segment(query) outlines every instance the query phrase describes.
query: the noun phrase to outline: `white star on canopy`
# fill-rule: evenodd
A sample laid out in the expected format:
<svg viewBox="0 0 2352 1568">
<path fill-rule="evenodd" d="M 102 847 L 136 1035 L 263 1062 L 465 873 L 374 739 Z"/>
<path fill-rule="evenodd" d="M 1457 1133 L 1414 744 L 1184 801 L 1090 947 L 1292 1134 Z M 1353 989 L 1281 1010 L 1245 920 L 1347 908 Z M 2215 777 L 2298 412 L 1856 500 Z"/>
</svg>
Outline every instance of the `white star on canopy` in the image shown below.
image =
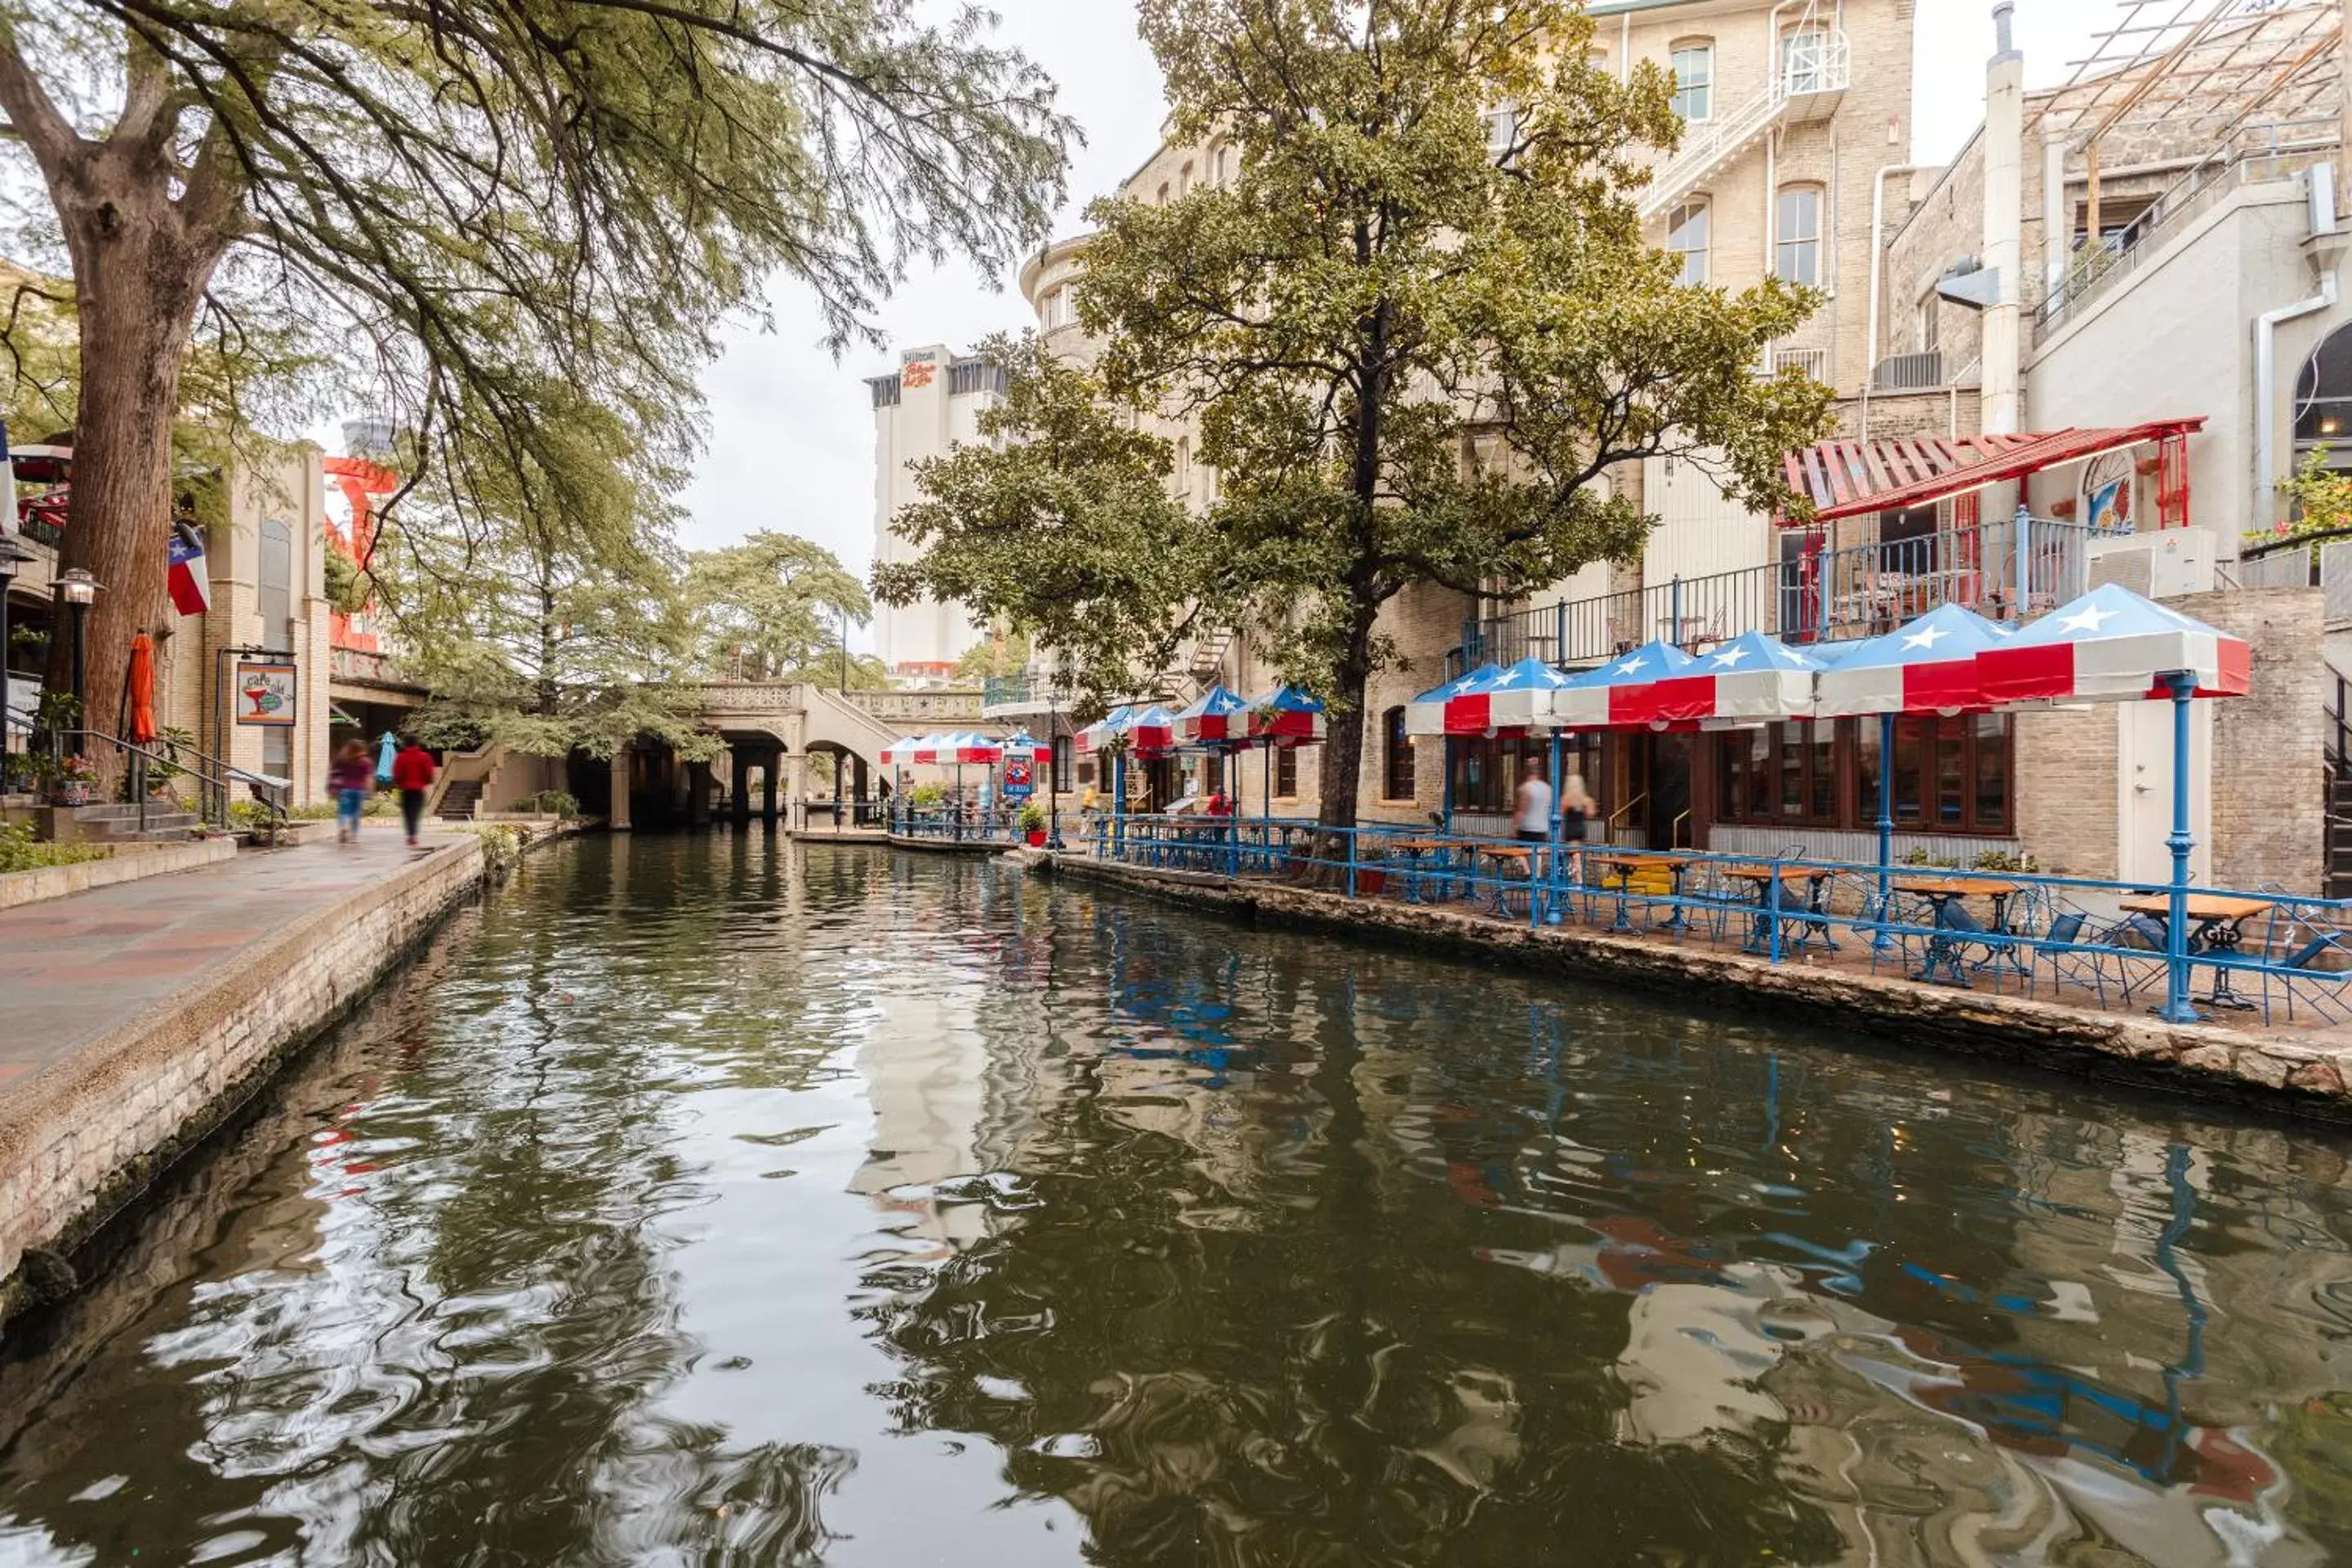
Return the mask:
<svg viewBox="0 0 2352 1568">
<path fill-rule="evenodd" d="M 1454 684 L 1449 689 L 1451 694 L 1461 694 L 1471 689 L 1475 683 L 1475 677 L 1465 677 Z"/>
<path fill-rule="evenodd" d="M 1901 647 L 1905 648 L 1932 649 L 1935 643 L 1949 634 L 1948 628 L 1928 625 L 1904 637 Z"/>
<path fill-rule="evenodd" d="M 1614 673 L 1622 674 L 1630 674 L 1646 667 L 1647 662 L 1646 658 L 1638 656 L 1624 661 L 1615 668 Z"/>
<path fill-rule="evenodd" d="M 1505 672 L 1493 682 L 1493 688 L 1497 689 L 1512 685 L 1519 679 L 1521 672 L 1515 668 Z"/>
<path fill-rule="evenodd" d="M 1746 658 L 1751 650 L 1740 647 L 1729 647 L 1715 655 L 1712 661 L 1717 668 L 1732 668 Z"/>
<path fill-rule="evenodd" d="M 2058 622 L 2060 631 L 2095 633 L 2098 631 L 2105 621 L 2116 617 L 2120 612 L 2101 608 L 2094 604 Z"/>
</svg>

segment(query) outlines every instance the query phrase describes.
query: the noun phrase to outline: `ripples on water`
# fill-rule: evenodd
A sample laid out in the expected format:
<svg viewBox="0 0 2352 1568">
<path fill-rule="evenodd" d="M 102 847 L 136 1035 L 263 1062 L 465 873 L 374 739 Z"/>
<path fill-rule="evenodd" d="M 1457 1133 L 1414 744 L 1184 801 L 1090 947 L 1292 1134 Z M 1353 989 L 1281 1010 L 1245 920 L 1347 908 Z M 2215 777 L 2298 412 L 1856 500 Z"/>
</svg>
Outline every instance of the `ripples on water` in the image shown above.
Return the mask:
<svg viewBox="0 0 2352 1568">
<path fill-rule="evenodd" d="M 100 1282 L 61 1311 L 14 1328 L 0 1369 L 0 1563 L 1164 1564 L 2315 1563 L 2352 1559 L 2352 1283 L 2345 1139 L 2146 1100 L 1395 953 L 1255 932 L 1151 904 L 1049 888 L 1002 867 L 726 838 L 593 842 L 533 865 L 305 1060 L 266 1106 L 124 1229 Z"/>
</svg>

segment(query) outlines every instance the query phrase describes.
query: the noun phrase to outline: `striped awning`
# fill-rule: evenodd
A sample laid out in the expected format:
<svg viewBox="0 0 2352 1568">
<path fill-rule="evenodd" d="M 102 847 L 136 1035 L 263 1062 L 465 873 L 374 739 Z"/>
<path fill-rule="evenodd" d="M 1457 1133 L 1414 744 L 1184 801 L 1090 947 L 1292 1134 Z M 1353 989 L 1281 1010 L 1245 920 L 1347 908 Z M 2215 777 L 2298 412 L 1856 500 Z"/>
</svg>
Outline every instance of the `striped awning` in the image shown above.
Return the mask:
<svg viewBox="0 0 2352 1568">
<path fill-rule="evenodd" d="M 1830 441 L 1790 452 L 1784 458 L 1784 477 L 1790 488 L 1813 503 L 1815 522 L 1919 506 L 2035 473 L 2044 468 L 2194 433 L 2205 424 L 2201 416 L 2122 427 L 2073 427 L 2051 433 Z"/>
</svg>

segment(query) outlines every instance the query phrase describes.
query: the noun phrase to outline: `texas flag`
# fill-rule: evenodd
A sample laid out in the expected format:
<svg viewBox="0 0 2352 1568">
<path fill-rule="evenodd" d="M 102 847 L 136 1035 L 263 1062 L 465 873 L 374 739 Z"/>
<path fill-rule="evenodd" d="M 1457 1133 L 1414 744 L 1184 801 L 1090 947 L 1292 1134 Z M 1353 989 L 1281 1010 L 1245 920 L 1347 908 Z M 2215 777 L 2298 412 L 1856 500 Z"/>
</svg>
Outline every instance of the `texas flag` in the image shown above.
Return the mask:
<svg viewBox="0 0 2352 1568">
<path fill-rule="evenodd" d="M 174 521 L 168 550 L 168 589 L 174 606 L 183 616 L 203 616 L 209 608 L 208 575 L 205 563 L 205 552 L 199 532 L 189 523 Z"/>
</svg>

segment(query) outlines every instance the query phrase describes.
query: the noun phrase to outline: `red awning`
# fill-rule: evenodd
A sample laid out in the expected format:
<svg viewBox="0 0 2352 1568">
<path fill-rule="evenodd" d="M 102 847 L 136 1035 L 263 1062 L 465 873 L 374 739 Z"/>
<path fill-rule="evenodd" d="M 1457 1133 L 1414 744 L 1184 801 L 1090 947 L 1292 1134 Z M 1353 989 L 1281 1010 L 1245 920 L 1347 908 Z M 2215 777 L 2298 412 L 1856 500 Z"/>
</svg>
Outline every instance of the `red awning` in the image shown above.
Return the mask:
<svg viewBox="0 0 2352 1568">
<path fill-rule="evenodd" d="M 2206 421 L 2201 416 L 2119 427 L 2073 427 L 2053 433 L 1826 442 L 1786 455 L 1783 474 L 1790 489 L 1813 500 L 1815 522 L 1919 506 L 2032 474 L 2044 468 L 2197 432 Z"/>
</svg>

